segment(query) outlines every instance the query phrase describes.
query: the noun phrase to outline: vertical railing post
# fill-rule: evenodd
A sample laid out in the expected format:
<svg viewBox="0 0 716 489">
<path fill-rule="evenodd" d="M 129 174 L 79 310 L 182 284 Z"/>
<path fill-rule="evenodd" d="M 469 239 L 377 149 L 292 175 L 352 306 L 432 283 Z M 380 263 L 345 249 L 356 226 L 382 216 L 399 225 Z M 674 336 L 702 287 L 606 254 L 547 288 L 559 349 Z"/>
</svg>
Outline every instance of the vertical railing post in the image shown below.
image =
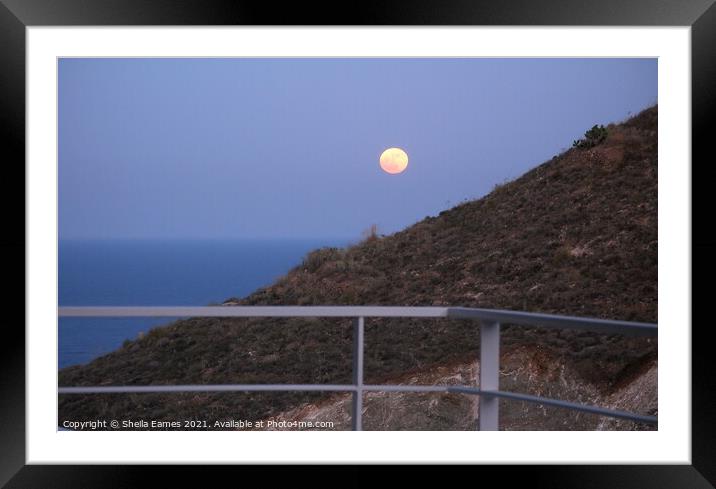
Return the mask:
<svg viewBox="0 0 716 489">
<path fill-rule="evenodd" d="M 480 388 L 481 393 L 479 401 L 479 431 L 497 431 L 499 427 L 499 398 L 485 393 L 484 391 L 499 390 L 499 374 L 500 326 L 499 322 L 481 322 L 480 327 L 481 342 L 480 361 Z"/>
<path fill-rule="evenodd" d="M 353 393 L 352 406 L 352 430 L 357 431 L 362 431 L 362 413 L 363 391 L 364 350 L 364 317 L 359 317 L 354 319 L 353 330 L 353 383 L 356 389 Z"/>
</svg>

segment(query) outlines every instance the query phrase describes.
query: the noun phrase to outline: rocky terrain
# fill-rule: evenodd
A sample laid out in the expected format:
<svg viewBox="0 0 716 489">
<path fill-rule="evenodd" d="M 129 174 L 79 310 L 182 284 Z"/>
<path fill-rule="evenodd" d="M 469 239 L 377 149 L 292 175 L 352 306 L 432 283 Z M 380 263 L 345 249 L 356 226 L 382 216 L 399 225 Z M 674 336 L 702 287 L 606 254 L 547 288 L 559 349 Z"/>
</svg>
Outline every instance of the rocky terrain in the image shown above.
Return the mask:
<svg viewBox="0 0 716 489">
<path fill-rule="evenodd" d="M 535 392 L 547 396 L 568 394 L 573 401 L 619 410 L 653 414 L 657 414 L 657 370 L 655 361 L 645 365 L 644 371 L 608 393 L 601 391 L 590 384 L 579 382 L 579 377 L 555 360 L 545 364 L 545 358 L 536 350 L 529 352 L 522 348 L 502 357 L 501 387 L 506 390 L 518 389 L 530 384 Z M 479 397 L 456 394 L 390 393 L 370 392 L 365 394 L 363 404 L 364 430 L 476 430 Z M 648 429 L 652 428 L 637 423 L 547 406 L 503 400 L 500 406 L 500 430 L 589 430 Z M 277 422 L 285 421 L 333 422 L 333 426 L 325 429 L 351 430 L 351 394 L 339 394 L 299 406 L 269 418 Z M 394 379 L 395 383 L 406 385 L 478 385 L 480 362 L 474 362 L 439 366 L 423 372 Z M 278 422 L 276 429 L 283 429 Z"/>
</svg>

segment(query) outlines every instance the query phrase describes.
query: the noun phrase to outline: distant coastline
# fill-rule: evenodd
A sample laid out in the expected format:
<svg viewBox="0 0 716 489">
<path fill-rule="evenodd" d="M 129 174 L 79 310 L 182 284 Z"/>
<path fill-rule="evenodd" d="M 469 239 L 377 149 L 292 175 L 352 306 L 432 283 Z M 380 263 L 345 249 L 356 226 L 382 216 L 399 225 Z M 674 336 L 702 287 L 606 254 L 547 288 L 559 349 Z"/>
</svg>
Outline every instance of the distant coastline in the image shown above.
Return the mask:
<svg viewBox="0 0 716 489">
<path fill-rule="evenodd" d="M 318 238 L 314 239 L 233 239 L 229 240 L 81 239 L 61 240 L 59 244 L 59 305 L 199 305 L 218 304 L 233 296 L 243 296 L 271 283 L 301 261 L 309 251 L 321 246 L 345 246 L 350 240 L 346 238 Z M 137 338 L 138 333 L 169 322 L 167 318 L 97 319 L 62 318 L 59 322 L 59 368 L 83 363 L 120 347 L 124 340 Z"/>
</svg>

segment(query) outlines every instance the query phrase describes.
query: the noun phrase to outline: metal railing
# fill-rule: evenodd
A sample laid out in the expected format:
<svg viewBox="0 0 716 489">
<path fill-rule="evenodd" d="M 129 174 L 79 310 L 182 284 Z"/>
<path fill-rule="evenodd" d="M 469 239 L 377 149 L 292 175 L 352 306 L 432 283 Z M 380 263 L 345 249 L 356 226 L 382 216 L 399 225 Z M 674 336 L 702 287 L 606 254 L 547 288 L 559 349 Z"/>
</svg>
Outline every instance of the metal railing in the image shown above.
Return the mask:
<svg viewBox="0 0 716 489">
<path fill-rule="evenodd" d="M 657 324 L 597 319 L 488 309 L 453 307 L 324 306 L 210 306 L 206 307 L 59 307 L 59 316 L 64 317 L 330 317 L 353 318 L 354 329 L 353 342 L 353 384 L 240 384 L 59 387 L 58 394 L 132 393 L 292 391 L 352 392 L 352 430 L 362 430 L 363 394 L 370 391 L 393 392 L 450 392 L 481 396 L 477 416 L 479 430 L 499 430 L 499 398 L 509 399 L 552 406 L 655 425 L 658 417 L 635 414 L 629 412 L 500 390 L 499 377 L 500 323 L 518 326 L 588 330 L 598 333 L 657 337 Z M 431 385 L 364 385 L 364 338 L 365 318 L 372 317 L 429 318 L 451 318 L 478 321 L 480 326 L 480 386 Z"/>
</svg>

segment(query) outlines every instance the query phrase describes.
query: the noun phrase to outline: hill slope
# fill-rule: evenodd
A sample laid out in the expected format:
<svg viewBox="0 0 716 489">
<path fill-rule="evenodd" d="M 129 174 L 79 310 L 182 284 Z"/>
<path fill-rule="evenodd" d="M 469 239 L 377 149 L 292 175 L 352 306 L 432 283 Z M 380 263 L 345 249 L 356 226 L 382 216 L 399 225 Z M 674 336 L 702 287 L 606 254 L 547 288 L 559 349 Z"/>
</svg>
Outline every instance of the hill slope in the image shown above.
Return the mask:
<svg viewBox="0 0 716 489">
<path fill-rule="evenodd" d="M 622 124 L 609 126 L 607 140 L 590 149 L 570 149 L 480 199 L 467 202 L 384 238 L 374 236 L 348 249 L 320 249 L 309 254 L 302 264 L 272 285 L 243 298 L 230 299 L 227 304 L 273 305 L 284 304 L 313 305 L 447 305 L 495 308 L 657 322 L 657 107 L 652 107 Z M 351 329 L 349 321 L 317 319 L 210 319 L 194 318 L 160 328 L 87 365 L 60 370 L 59 385 L 91 385 L 197 383 L 336 383 L 351 382 Z M 587 385 L 606 396 L 656 360 L 656 340 L 601 336 L 583 332 L 506 327 L 503 342 L 505 356 L 524 351 L 525 358 L 542 357 L 545 370 L 557 364 L 567 367 L 578 384 Z M 196 416 L 211 420 L 264 418 L 319 398 L 321 394 L 291 393 L 255 394 L 119 395 L 60 396 L 60 419 L 92 419 L 100 417 L 176 420 Z M 366 381 L 371 383 L 477 358 L 479 339 L 474 324 L 466 321 L 375 319 L 366 324 Z M 525 380 L 509 387 L 527 392 L 544 389 Z M 555 385 L 551 393 L 568 399 L 576 394 Z"/>
</svg>

